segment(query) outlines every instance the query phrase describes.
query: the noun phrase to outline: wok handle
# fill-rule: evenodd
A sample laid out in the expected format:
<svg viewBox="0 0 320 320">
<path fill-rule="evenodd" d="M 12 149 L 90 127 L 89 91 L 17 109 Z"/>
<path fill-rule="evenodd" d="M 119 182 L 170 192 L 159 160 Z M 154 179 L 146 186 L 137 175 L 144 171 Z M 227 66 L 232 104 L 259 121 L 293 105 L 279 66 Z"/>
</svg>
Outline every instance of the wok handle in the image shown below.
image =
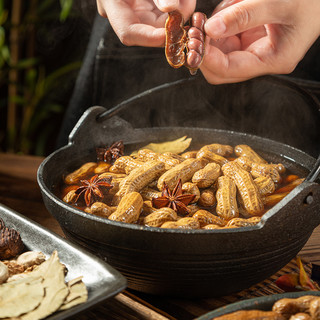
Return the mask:
<svg viewBox="0 0 320 320">
<path fill-rule="evenodd" d="M 311 182 L 315 182 L 318 177 L 320 173 L 320 154 L 313 168 L 307 177 L 306 180 Z"/>
<path fill-rule="evenodd" d="M 163 84 L 153 88 L 145 91 L 132 97 L 128 99 L 123 101 L 117 105 L 107 110 L 100 114 L 96 117 L 97 122 L 101 122 L 111 118 L 119 113 L 127 107 L 131 102 L 135 102 L 136 105 L 139 104 L 139 100 L 144 97 L 148 96 L 152 93 L 160 91 L 173 86 L 182 86 L 187 82 L 194 81 L 194 78 L 185 78 L 187 79 L 182 79 L 172 82 Z"/>
</svg>

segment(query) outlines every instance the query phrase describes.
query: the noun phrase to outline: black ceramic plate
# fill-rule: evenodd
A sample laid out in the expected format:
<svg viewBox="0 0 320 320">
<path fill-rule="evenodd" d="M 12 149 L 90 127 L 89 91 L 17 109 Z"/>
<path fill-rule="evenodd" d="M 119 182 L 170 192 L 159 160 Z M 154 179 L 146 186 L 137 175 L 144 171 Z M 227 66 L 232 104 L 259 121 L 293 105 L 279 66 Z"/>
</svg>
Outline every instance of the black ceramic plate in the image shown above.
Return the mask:
<svg viewBox="0 0 320 320">
<path fill-rule="evenodd" d="M 204 315 L 194 320 L 212 320 L 217 317 L 241 310 L 250 310 L 254 309 L 257 310 L 270 311 L 274 303 L 280 299 L 285 298 L 297 298 L 301 296 L 308 295 L 313 295 L 320 296 L 320 291 L 305 291 L 301 292 L 290 292 L 281 294 L 277 294 L 255 298 L 245 300 L 238 302 L 219 308 Z"/>
<path fill-rule="evenodd" d="M 60 261 L 66 265 L 68 272 L 66 279 L 67 281 L 82 275 L 85 284 L 88 290 L 88 300 L 84 303 L 67 310 L 58 312 L 46 318 L 46 320 L 61 320 L 77 314 L 107 299 L 122 291 L 127 286 L 127 281 L 121 274 L 106 263 L 77 246 L 37 224 L 5 206 L 0 204 L 0 216 L 4 221 L 6 226 L 15 229 L 20 232 L 21 237 L 25 245 L 27 250 L 42 251 L 48 258 L 54 250 L 57 250 Z"/>
</svg>

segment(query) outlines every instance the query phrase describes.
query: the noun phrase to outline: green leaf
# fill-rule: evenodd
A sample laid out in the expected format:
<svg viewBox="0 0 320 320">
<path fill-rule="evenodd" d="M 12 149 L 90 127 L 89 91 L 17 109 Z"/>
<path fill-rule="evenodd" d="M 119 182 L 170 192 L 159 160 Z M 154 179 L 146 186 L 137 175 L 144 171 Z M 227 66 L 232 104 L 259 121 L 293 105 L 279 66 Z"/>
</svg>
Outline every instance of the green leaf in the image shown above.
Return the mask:
<svg viewBox="0 0 320 320">
<path fill-rule="evenodd" d="M 60 0 L 61 9 L 60 16 L 60 21 L 63 22 L 66 20 L 69 15 L 73 4 L 73 0 Z"/>
<path fill-rule="evenodd" d="M 3 59 L 5 62 L 9 63 L 10 59 L 10 52 L 8 47 L 6 46 L 4 46 L 1 48 L 0 55 Z"/>
<path fill-rule="evenodd" d="M 17 95 L 15 96 L 11 96 L 9 97 L 9 101 L 20 105 L 24 105 L 26 103 L 26 99 L 22 96 Z"/>
<path fill-rule="evenodd" d="M 8 10 L 4 10 L 0 8 L 0 25 L 2 25 L 7 21 L 8 15 Z"/>
<path fill-rule="evenodd" d="M 4 45 L 5 41 L 5 30 L 0 24 L 0 48 Z"/>
<path fill-rule="evenodd" d="M 26 85 L 29 87 L 34 87 L 36 83 L 37 79 L 38 72 L 37 71 L 35 68 L 30 68 L 32 69 L 28 69 L 28 71 L 26 73 L 25 77 Z"/>
<path fill-rule="evenodd" d="M 12 66 L 19 69 L 24 69 L 29 68 L 34 66 L 38 63 L 38 59 L 36 58 L 26 58 L 28 59 L 24 59 L 20 60 L 16 65 Z"/>
</svg>

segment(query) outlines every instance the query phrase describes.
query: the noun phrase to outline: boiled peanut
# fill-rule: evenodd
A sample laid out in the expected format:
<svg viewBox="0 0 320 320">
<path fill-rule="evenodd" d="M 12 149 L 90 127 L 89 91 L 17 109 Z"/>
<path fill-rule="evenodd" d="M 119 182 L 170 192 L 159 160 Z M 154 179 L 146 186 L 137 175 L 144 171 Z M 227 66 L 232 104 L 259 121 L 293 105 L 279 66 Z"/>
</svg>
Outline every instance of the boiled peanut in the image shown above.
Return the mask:
<svg viewBox="0 0 320 320">
<path fill-rule="evenodd" d="M 210 230 L 219 229 L 223 229 L 223 227 L 215 224 L 207 224 L 209 225 L 205 225 L 203 228 L 203 229 Z"/>
<path fill-rule="evenodd" d="M 242 311 L 237 311 L 221 316 L 214 318 L 216 320 L 285 320 L 285 318 L 281 315 L 275 312 L 271 311 L 251 310 L 240 310 Z"/>
<path fill-rule="evenodd" d="M 120 197 L 128 193 L 136 191 L 137 192 L 141 191 L 145 187 L 151 182 L 157 178 L 163 173 L 164 169 L 164 163 L 159 161 L 151 161 L 143 163 L 144 165 L 131 171 L 129 175 L 121 181 L 120 185 L 120 189 L 116 195 Z"/>
<path fill-rule="evenodd" d="M 218 185 L 218 189 L 216 193 L 216 197 L 217 203 L 216 209 L 217 215 L 224 220 L 228 220 L 239 217 L 239 212 L 237 203 L 236 196 L 237 191 L 235 183 L 230 177 L 226 176 L 222 176 L 217 179 Z"/>
<path fill-rule="evenodd" d="M 158 154 L 155 152 L 148 149 L 140 149 L 138 152 L 138 158 L 142 160 L 143 161 L 158 160 Z"/>
<path fill-rule="evenodd" d="M 202 57 L 200 53 L 194 50 L 191 50 L 189 49 L 186 60 L 186 66 L 190 69 L 190 73 L 193 75 L 195 75 L 198 68 L 199 68 L 202 61 Z"/>
<path fill-rule="evenodd" d="M 99 178 L 106 178 L 114 180 L 115 179 L 121 179 L 126 177 L 128 175 L 124 173 L 116 173 L 110 172 L 106 172 L 101 174 L 100 173 Z"/>
<path fill-rule="evenodd" d="M 84 178 L 89 174 L 92 173 L 97 166 L 97 163 L 93 162 L 88 162 L 84 164 L 80 167 L 80 168 L 71 173 L 66 176 L 64 180 L 66 184 L 73 184 L 79 181 Z"/>
<path fill-rule="evenodd" d="M 111 164 L 104 162 L 99 162 L 97 166 L 96 168 L 95 166 L 94 173 L 99 174 L 101 174 L 108 171 L 111 166 Z"/>
<path fill-rule="evenodd" d="M 140 215 L 143 204 L 143 200 L 141 195 L 137 192 L 130 192 L 132 193 L 125 194 L 121 200 L 116 210 L 109 217 L 110 220 L 124 222 L 129 223 L 133 223 L 137 221 Z"/>
<path fill-rule="evenodd" d="M 159 154 L 157 160 L 161 161 L 161 162 L 165 163 L 165 169 L 168 170 L 180 163 L 185 159 L 181 158 L 183 159 L 179 159 L 178 157 L 172 156 L 175 154 L 167 152 L 169 153 L 167 153 Z"/>
<path fill-rule="evenodd" d="M 143 213 L 147 215 L 152 213 L 157 210 L 157 209 L 152 206 L 152 201 L 148 200 L 146 200 L 145 202 L 144 200 L 142 211 L 143 209 Z"/>
<path fill-rule="evenodd" d="M 157 198 L 161 196 L 161 192 L 158 191 L 149 187 L 144 187 L 140 192 L 144 200 L 152 200 L 152 198 Z"/>
<path fill-rule="evenodd" d="M 71 204 L 75 202 L 78 195 L 76 193 L 75 194 L 76 190 L 72 190 L 70 191 L 63 197 L 63 201 L 66 203 Z"/>
<path fill-rule="evenodd" d="M 186 159 L 186 160 L 167 171 L 162 175 L 160 177 L 157 185 L 159 190 L 162 190 L 165 182 L 167 184 L 170 190 L 173 190 L 180 178 L 182 183 L 182 184 L 190 180 L 195 172 L 202 168 L 206 165 L 206 161 L 204 161 L 200 159 Z"/>
<path fill-rule="evenodd" d="M 252 217 L 247 219 L 239 218 L 234 218 L 229 221 L 226 225 L 228 227 L 233 226 L 240 227 L 244 227 L 253 226 L 257 224 L 261 221 L 261 217 Z"/>
<path fill-rule="evenodd" d="M 161 228 L 176 229 L 179 227 L 178 223 L 175 221 L 170 221 L 163 223 L 161 226 Z"/>
<path fill-rule="evenodd" d="M 216 200 L 215 193 L 213 190 L 214 189 L 208 188 L 210 189 L 205 189 L 200 192 L 200 197 L 198 201 L 198 204 L 201 206 L 206 207 L 210 207 L 215 205 L 216 204 Z"/>
<path fill-rule="evenodd" d="M 203 42 L 204 42 L 204 33 L 200 30 L 197 28 L 192 26 L 188 31 L 188 37 L 190 38 L 197 39 Z"/>
<path fill-rule="evenodd" d="M 109 170 L 112 172 L 120 173 L 124 173 L 128 174 L 133 170 L 137 168 L 142 166 L 144 164 L 143 162 L 133 158 L 129 156 L 123 156 L 116 159 L 116 160 L 113 165 Z"/>
<path fill-rule="evenodd" d="M 233 147 L 229 145 L 217 144 L 217 143 L 215 144 L 210 144 L 205 146 L 200 149 L 202 150 L 206 150 L 214 153 L 224 157 L 229 157 L 233 152 Z"/>
<path fill-rule="evenodd" d="M 204 43 L 197 39 L 191 39 L 188 41 L 188 45 L 187 45 L 189 50 L 193 50 L 200 54 L 200 57 L 204 52 Z"/>
<path fill-rule="evenodd" d="M 198 210 L 192 217 L 198 220 L 201 228 L 207 225 L 212 224 L 217 225 L 221 227 L 226 225 L 226 221 L 206 210 Z"/>
<path fill-rule="evenodd" d="M 156 190 L 157 188 L 157 180 L 152 180 L 154 181 L 151 181 L 148 185 L 149 188 Z"/>
<path fill-rule="evenodd" d="M 210 162 L 214 162 L 220 165 L 221 166 L 227 163 L 228 161 L 226 158 L 210 151 L 205 147 L 204 147 L 200 149 L 197 154 L 197 159 L 204 159 Z"/>
<path fill-rule="evenodd" d="M 252 163 L 251 171 L 250 172 L 253 177 L 256 178 L 260 176 L 270 176 L 274 183 L 278 183 L 281 182 L 281 177 L 279 173 L 276 168 L 272 165 L 268 164 L 264 164 Z"/>
<path fill-rule="evenodd" d="M 195 197 L 193 201 L 189 203 L 195 203 L 199 200 L 200 196 L 200 191 L 196 184 L 189 182 L 187 182 L 182 185 L 182 189 L 183 193 L 187 194 L 191 194 L 195 195 Z"/>
<path fill-rule="evenodd" d="M 191 19 L 191 23 L 192 27 L 194 27 L 198 29 L 203 32 L 204 32 L 204 25 L 206 21 L 206 15 L 204 13 L 198 12 L 194 12 L 192 15 Z"/>
<path fill-rule="evenodd" d="M 90 207 L 88 211 L 86 212 L 99 216 L 108 218 L 116 209 L 116 207 L 111 207 L 104 203 L 100 202 L 94 202 Z"/>
<path fill-rule="evenodd" d="M 159 154 L 165 157 L 170 157 L 175 159 L 179 161 L 180 162 L 184 161 L 186 159 L 180 155 L 177 154 L 172 152 L 165 152 L 161 154 Z"/>
<path fill-rule="evenodd" d="M 275 190 L 275 185 L 273 181 L 270 176 L 261 176 L 254 179 L 254 181 L 258 188 L 260 195 L 263 196 L 270 194 L 272 194 Z"/>
<path fill-rule="evenodd" d="M 160 228 L 170 228 L 189 229 L 199 229 L 200 227 L 199 221 L 197 219 L 190 217 L 184 217 L 186 218 L 181 218 L 181 219 L 175 222 L 166 222 L 160 226 L 162 227 Z"/>
<path fill-rule="evenodd" d="M 237 145 L 234 149 L 235 154 L 239 157 L 242 156 L 244 156 L 248 158 L 252 161 L 258 163 L 265 164 L 268 162 L 265 160 L 256 153 L 250 146 L 246 145 Z"/>
<path fill-rule="evenodd" d="M 186 60 L 185 64 L 189 69 L 192 75 L 196 74 L 197 70 L 200 66 L 202 59 L 204 55 L 204 24 L 206 20 L 206 15 L 200 12 L 194 12 L 191 18 L 192 29 L 198 29 L 198 33 L 202 33 L 202 36 L 200 36 L 194 32 L 188 32 L 188 40 L 186 44 L 187 49 Z"/>
<path fill-rule="evenodd" d="M 215 163 L 208 163 L 204 168 L 199 170 L 194 174 L 192 178 L 192 182 L 196 184 L 199 188 L 206 188 L 212 185 L 221 174 L 221 168 L 219 164 Z"/>
<path fill-rule="evenodd" d="M 189 213 L 188 216 L 191 216 L 195 213 L 201 209 L 197 204 L 190 204 L 192 205 L 188 205 L 187 208 Z"/>
<path fill-rule="evenodd" d="M 300 312 L 308 312 L 311 301 L 316 297 L 310 295 L 306 295 L 298 298 L 285 298 L 281 299 L 274 303 L 272 310 L 282 315 L 288 319 L 290 316 Z"/>
<path fill-rule="evenodd" d="M 174 210 L 170 208 L 165 207 L 160 209 L 159 209 L 150 214 L 145 217 L 143 223 L 148 226 L 155 227 L 159 227 L 164 223 L 170 221 L 176 221 L 177 219 L 177 214 Z"/>
<path fill-rule="evenodd" d="M 138 157 L 143 161 L 158 160 L 165 163 L 165 169 L 168 170 L 178 164 L 180 163 L 185 159 L 180 156 L 171 152 L 161 153 L 163 154 L 156 153 L 148 149 L 142 149 L 138 151 Z"/>
<path fill-rule="evenodd" d="M 278 164 L 271 164 L 280 174 L 284 174 L 286 171 L 286 169 L 284 165 L 280 163 Z"/>
<path fill-rule="evenodd" d="M 189 151 L 187 152 L 186 152 L 180 155 L 185 159 L 192 158 L 196 158 L 197 152 L 199 151 Z"/>
<path fill-rule="evenodd" d="M 233 179 L 236 185 L 242 200 L 245 209 L 251 216 L 260 215 L 263 213 L 264 206 L 259 193 L 258 189 L 251 176 L 250 173 L 241 168 L 239 164 L 235 162 L 230 162 L 225 164 L 222 168 L 223 173 Z"/>
<path fill-rule="evenodd" d="M 253 161 L 248 158 L 249 157 L 243 156 L 241 156 L 237 158 L 233 161 L 239 164 L 243 169 L 249 172 L 251 171 Z"/>
<path fill-rule="evenodd" d="M 313 320 L 316 318 L 311 317 L 309 314 L 305 313 L 298 313 L 294 315 L 293 315 L 288 319 L 291 320 Z"/>
<path fill-rule="evenodd" d="M 309 312 L 312 320 L 314 319 L 316 320 L 320 320 L 320 299 L 319 297 L 315 297 L 310 303 L 309 308 Z"/>
</svg>

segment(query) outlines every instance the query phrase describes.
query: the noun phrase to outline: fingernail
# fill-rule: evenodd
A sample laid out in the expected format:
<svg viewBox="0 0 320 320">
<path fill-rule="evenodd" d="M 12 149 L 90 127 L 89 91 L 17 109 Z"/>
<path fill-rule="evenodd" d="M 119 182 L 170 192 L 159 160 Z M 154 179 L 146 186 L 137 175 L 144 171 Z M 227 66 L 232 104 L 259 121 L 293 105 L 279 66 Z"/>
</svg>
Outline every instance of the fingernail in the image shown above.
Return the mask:
<svg viewBox="0 0 320 320">
<path fill-rule="evenodd" d="M 209 36 L 213 36 L 215 37 L 223 35 L 227 29 L 222 17 L 218 16 L 216 16 L 207 20 L 205 27 L 206 29 L 206 33 L 210 34 L 209 35 Z"/>
<path fill-rule="evenodd" d="M 158 0 L 158 5 L 164 8 L 169 7 L 174 7 L 179 5 L 179 1 L 177 0 Z"/>
</svg>

